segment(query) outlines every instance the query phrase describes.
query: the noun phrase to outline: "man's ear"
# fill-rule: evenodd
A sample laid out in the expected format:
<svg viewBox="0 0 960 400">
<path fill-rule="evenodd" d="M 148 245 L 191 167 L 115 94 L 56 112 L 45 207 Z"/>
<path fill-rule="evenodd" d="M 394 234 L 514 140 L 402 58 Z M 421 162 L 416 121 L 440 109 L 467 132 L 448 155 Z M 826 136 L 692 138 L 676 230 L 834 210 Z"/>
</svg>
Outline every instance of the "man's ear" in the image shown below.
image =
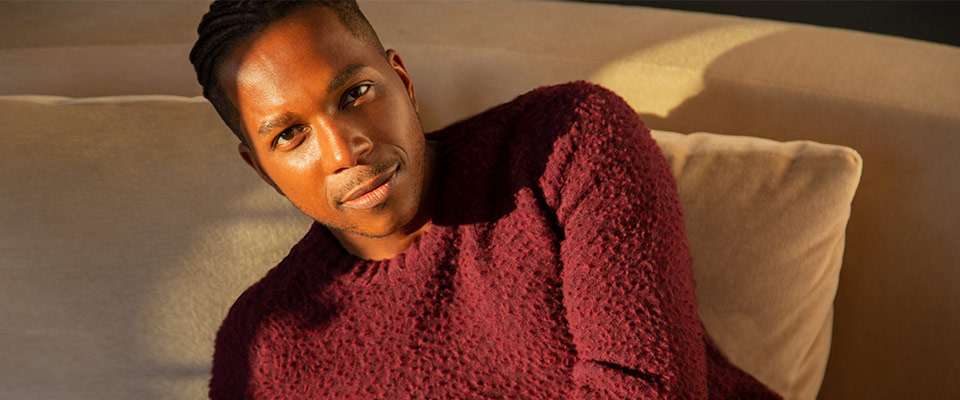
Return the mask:
<svg viewBox="0 0 960 400">
<path fill-rule="evenodd" d="M 387 58 L 391 66 L 398 75 L 403 83 L 410 99 L 415 110 L 419 112 L 419 110 L 416 98 L 414 86 L 412 80 L 409 75 L 398 52 L 393 49 L 388 49 L 386 52 Z"/>
<path fill-rule="evenodd" d="M 261 178 L 268 184 L 276 190 L 279 194 L 284 195 L 282 191 L 279 188 L 266 173 L 258 162 L 254 153 L 245 143 L 241 142 L 238 146 L 238 150 L 241 157 L 250 167 L 254 169 Z"/>
</svg>

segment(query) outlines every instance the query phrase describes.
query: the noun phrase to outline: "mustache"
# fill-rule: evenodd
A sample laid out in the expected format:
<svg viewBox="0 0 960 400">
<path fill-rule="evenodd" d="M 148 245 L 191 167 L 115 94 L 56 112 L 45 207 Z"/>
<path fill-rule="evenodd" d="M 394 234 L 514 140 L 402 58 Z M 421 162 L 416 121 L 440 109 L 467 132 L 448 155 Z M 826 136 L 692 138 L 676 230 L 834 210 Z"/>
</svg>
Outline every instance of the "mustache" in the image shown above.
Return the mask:
<svg viewBox="0 0 960 400">
<path fill-rule="evenodd" d="M 358 171 L 356 175 L 348 179 L 349 180 L 338 193 L 336 197 L 337 204 L 343 204 L 343 199 L 356 188 L 362 185 L 377 176 L 382 174 L 394 166 L 399 164 L 399 160 L 390 160 L 377 165 L 376 165 L 365 171 Z"/>
</svg>

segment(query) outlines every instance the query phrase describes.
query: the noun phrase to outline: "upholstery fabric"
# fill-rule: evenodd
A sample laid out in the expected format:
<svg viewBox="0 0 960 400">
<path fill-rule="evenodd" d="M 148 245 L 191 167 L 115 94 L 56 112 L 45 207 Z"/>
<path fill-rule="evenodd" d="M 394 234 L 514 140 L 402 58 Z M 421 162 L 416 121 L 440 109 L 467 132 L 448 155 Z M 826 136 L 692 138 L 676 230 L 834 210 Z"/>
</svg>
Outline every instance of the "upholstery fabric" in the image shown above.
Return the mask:
<svg viewBox="0 0 960 400">
<path fill-rule="evenodd" d="M 236 141 L 207 102 L 194 99 L 150 96 L 134 99 L 69 99 L 0 100 L 0 128 L 5 142 L 0 148 L 0 179 L 4 184 L 0 207 L 0 309 L 5 355 L 0 364 L 0 399 L 205 399 L 215 332 L 231 303 L 247 286 L 278 262 L 311 223 L 248 169 L 236 154 Z"/>
<path fill-rule="evenodd" d="M 0 179 L 6 184 L 0 203 L 0 293 L 3 339 L 10 350 L 0 364 L 4 398 L 195 398 L 204 396 L 215 330 L 237 295 L 279 261 L 311 223 L 255 175 L 235 154 L 236 141 L 205 100 L 172 96 L 139 96 L 78 99 L 43 96 L 0 97 L 0 129 L 6 140 L 0 151 Z M 828 351 L 831 308 L 843 246 L 843 234 L 860 170 L 860 157 L 849 148 L 806 142 L 781 143 L 753 138 L 654 132 L 677 177 L 693 255 L 701 317 L 718 346 L 738 365 L 789 398 L 812 398 L 818 386 Z"/>
<path fill-rule="evenodd" d="M 709 14 L 577 2 L 507 1 L 359 1 L 386 46 L 398 49 L 415 81 L 425 127 L 432 130 L 507 100 L 538 85 L 583 79 L 603 84 L 626 98 L 651 128 L 686 133 L 703 132 L 760 137 L 782 141 L 805 139 L 855 148 L 867 162 L 848 226 L 828 365 L 819 399 L 960 398 L 960 321 L 960 212 L 960 89 L 960 48 L 861 32 Z M 0 94 L 45 94 L 77 97 L 134 94 L 198 95 L 200 91 L 186 58 L 207 1 L 146 2 L 29 0 L 0 2 Z M 6 388 L 6 376 L 0 373 L 0 387 Z"/>
</svg>

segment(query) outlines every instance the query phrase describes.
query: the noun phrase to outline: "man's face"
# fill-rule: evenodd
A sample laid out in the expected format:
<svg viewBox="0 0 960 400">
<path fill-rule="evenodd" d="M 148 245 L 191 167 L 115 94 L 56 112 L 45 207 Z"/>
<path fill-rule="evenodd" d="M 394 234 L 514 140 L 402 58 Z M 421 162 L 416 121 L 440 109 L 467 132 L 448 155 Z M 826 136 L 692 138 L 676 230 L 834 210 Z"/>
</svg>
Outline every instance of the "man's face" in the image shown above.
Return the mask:
<svg viewBox="0 0 960 400">
<path fill-rule="evenodd" d="M 393 50 L 383 54 L 350 33 L 331 10 L 320 7 L 308 7 L 274 23 L 248 40 L 223 63 L 218 76 L 225 93 L 239 112 L 241 130 L 248 142 L 239 146 L 241 155 L 265 180 L 273 185 L 306 214 L 329 227 L 361 236 L 379 237 L 395 232 L 413 219 L 419 207 L 425 168 L 425 141 L 416 111 L 416 102 L 412 85 L 399 56 Z"/>
</svg>

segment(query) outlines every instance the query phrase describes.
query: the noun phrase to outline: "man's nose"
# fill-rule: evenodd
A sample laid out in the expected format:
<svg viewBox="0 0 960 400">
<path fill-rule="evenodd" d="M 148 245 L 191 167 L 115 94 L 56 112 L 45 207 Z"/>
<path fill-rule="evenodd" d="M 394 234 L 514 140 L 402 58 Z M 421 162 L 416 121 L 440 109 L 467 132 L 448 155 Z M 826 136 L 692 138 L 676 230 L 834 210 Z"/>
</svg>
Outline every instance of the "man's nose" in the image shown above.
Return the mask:
<svg viewBox="0 0 960 400">
<path fill-rule="evenodd" d="M 360 164 L 366 163 L 365 157 L 372 148 L 373 144 L 369 137 L 362 132 L 362 130 L 348 124 L 326 124 L 320 139 L 326 141 L 326 155 L 324 156 L 329 172 L 335 174 Z"/>
</svg>

